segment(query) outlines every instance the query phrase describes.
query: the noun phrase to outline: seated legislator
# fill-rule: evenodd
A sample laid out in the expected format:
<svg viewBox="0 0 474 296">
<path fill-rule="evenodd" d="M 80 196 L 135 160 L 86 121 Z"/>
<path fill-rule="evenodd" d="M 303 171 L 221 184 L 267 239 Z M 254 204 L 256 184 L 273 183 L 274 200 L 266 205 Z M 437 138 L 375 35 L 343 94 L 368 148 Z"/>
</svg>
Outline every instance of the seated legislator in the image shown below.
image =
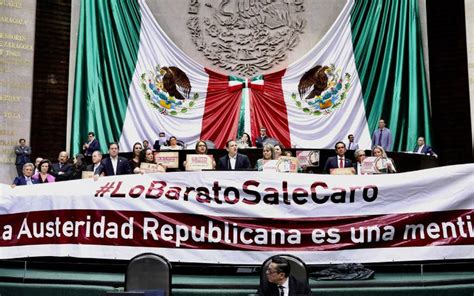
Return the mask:
<svg viewBox="0 0 474 296">
<path fill-rule="evenodd" d="M 143 149 L 142 144 L 139 142 L 135 142 L 132 149 L 132 157 L 129 161 L 129 165 L 132 172 L 134 172 L 135 168 L 139 167 L 140 163 L 140 156 L 141 152 Z"/>
<path fill-rule="evenodd" d="M 376 162 L 376 169 L 380 171 L 380 173 L 397 173 L 394 162 L 391 158 L 388 158 L 386 153 L 383 147 L 376 145 L 372 150 L 372 156 L 376 157 L 381 159 L 381 161 Z"/>
<path fill-rule="evenodd" d="M 37 180 L 39 184 L 40 183 L 50 183 L 55 182 L 55 177 L 50 174 L 52 164 L 51 163 L 48 159 L 44 159 L 39 163 L 38 168 L 39 166 L 39 172 L 32 176 L 32 178 Z"/>
<path fill-rule="evenodd" d="M 104 174 L 104 168 L 102 164 L 102 153 L 99 151 L 94 151 L 92 155 L 92 164 L 91 164 L 86 167 L 86 171 L 93 172 L 94 177 L 96 178 L 99 176 L 105 175 Z"/>
<path fill-rule="evenodd" d="M 44 159 L 41 157 L 37 157 L 35 160 L 34 164 L 35 168 L 34 173 L 35 174 L 39 173 L 39 163 Z"/>
<path fill-rule="evenodd" d="M 114 142 L 109 144 L 109 158 L 103 159 L 102 164 L 104 169 L 103 171 L 105 176 L 120 175 L 131 174 L 130 167 L 126 158 L 119 156 L 119 144 Z"/>
<path fill-rule="evenodd" d="M 312 293 L 308 283 L 300 281 L 291 275 L 291 267 L 289 262 L 285 258 L 278 256 L 274 256 L 266 271 L 266 277 L 268 282 L 262 281 L 258 289 L 257 295 L 262 296 L 278 296 L 285 295 L 283 296 L 302 295 L 312 295 Z"/>
<path fill-rule="evenodd" d="M 59 154 L 58 159 L 58 163 L 54 163 L 52 166 L 51 174 L 55 177 L 55 182 L 70 180 L 73 173 L 73 168 L 72 164 L 68 163 L 69 158 L 69 154 L 65 151 L 61 151 Z"/>
<path fill-rule="evenodd" d="M 159 149 L 163 151 L 166 150 L 182 150 L 184 146 L 178 145 L 178 141 L 176 137 L 172 136 L 169 139 L 169 145 L 167 146 L 163 146 Z"/>
<path fill-rule="evenodd" d="M 140 165 L 134 169 L 133 173 L 138 174 L 150 173 L 157 172 L 164 172 L 166 171 L 166 167 L 161 164 L 156 163 L 153 150 L 150 148 L 146 148 L 148 149 L 143 149 L 140 154 Z M 149 163 L 149 166 L 145 165 Z"/>
<path fill-rule="evenodd" d="M 166 137 L 164 132 L 160 132 L 158 138 L 155 142 L 153 146 L 153 148 L 155 151 L 159 151 L 163 145 L 164 146 L 166 143 Z"/>
<path fill-rule="evenodd" d="M 246 155 L 238 153 L 238 148 L 237 143 L 233 140 L 229 140 L 226 144 L 226 149 L 228 153 L 224 156 L 220 158 L 217 163 L 217 170 L 231 170 L 246 169 L 250 169 L 251 167 L 249 159 Z"/>
<path fill-rule="evenodd" d="M 344 142 L 340 141 L 338 142 L 337 142 L 335 146 L 335 150 L 337 155 L 332 157 L 329 157 L 326 161 L 323 172 L 326 174 L 330 174 L 332 169 L 341 168 L 352 168 L 352 161 L 346 158 L 345 156 L 346 150 L 346 146 Z"/>
<path fill-rule="evenodd" d="M 196 143 L 195 148 L 195 153 L 199 155 L 207 155 L 208 153 L 208 147 L 206 142 L 202 140 L 200 140 Z M 216 167 L 216 163 L 212 155 L 208 155 L 211 157 L 212 157 L 212 168 L 215 169 Z M 186 167 L 186 161 L 184 161 L 183 164 L 184 167 Z"/>
<path fill-rule="evenodd" d="M 431 155 L 435 157 L 438 157 L 436 153 L 433 150 L 431 146 L 425 144 L 425 140 L 424 137 L 419 137 L 417 140 L 417 144 L 414 149 L 413 152 L 419 154 Z"/>
<path fill-rule="evenodd" d="M 274 146 L 271 144 L 268 143 L 263 146 L 263 157 L 257 160 L 256 165 L 255 167 L 257 171 L 262 171 L 265 163 L 270 160 L 273 160 L 274 158 Z"/>
<path fill-rule="evenodd" d="M 366 157 L 365 151 L 362 149 L 358 149 L 354 152 L 354 156 L 356 161 L 353 165 L 356 173 L 356 175 L 361 175 L 361 166 L 363 161 Z"/>
<path fill-rule="evenodd" d="M 73 165 L 73 175 L 72 173 L 71 179 L 81 179 L 82 177 L 82 172 L 86 170 L 87 165 L 85 161 L 85 158 L 83 154 L 76 154 Z"/>
<path fill-rule="evenodd" d="M 281 156 L 285 156 L 285 149 L 283 145 L 279 143 L 278 143 L 274 145 L 274 154 L 273 158 L 274 160 L 278 160 Z"/>
<path fill-rule="evenodd" d="M 244 132 L 241 137 L 241 138 L 236 141 L 239 149 L 243 149 L 252 148 L 252 143 L 249 134 Z"/>
<path fill-rule="evenodd" d="M 34 170 L 34 165 L 31 163 L 27 163 L 23 165 L 22 174 L 22 176 L 19 176 L 15 178 L 11 187 L 36 184 L 39 182 L 38 181 L 32 178 L 32 177 Z"/>
</svg>

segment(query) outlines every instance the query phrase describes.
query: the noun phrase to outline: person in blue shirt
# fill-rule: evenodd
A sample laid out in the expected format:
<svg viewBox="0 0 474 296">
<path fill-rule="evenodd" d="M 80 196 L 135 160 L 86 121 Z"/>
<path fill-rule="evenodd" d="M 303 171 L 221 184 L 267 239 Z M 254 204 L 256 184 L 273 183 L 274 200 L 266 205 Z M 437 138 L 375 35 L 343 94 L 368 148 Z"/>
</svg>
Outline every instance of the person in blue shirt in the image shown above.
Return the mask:
<svg viewBox="0 0 474 296">
<path fill-rule="evenodd" d="M 386 125 L 384 119 L 380 119 L 379 122 L 378 127 L 379 128 L 374 131 L 372 138 L 372 149 L 376 146 L 381 146 L 386 151 L 392 151 L 392 135 L 390 129 L 386 128 L 385 125 Z"/>
</svg>

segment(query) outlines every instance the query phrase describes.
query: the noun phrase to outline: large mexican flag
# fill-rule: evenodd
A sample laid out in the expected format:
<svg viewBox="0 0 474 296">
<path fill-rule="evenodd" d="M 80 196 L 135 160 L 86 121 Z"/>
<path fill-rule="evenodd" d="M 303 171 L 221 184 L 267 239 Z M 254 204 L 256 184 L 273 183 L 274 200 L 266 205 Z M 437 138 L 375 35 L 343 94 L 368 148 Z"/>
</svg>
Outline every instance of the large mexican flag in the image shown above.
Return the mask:
<svg viewBox="0 0 474 296">
<path fill-rule="evenodd" d="M 210 140 L 220 147 L 243 132 L 249 133 L 255 139 L 261 126 L 265 126 L 269 135 L 288 147 L 332 148 L 337 141 L 346 139 L 348 134 L 354 134 L 361 148 L 370 148 L 371 135 L 379 119 L 383 117 L 394 135 L 394 151 L 412 150 L 418 136 L 424 136 L 430 143 L 429 105 L 424 68 L 418 16 L 418 1 L 348 1 L 338 17 L 324 36 L 308 53 L 282 71 L 249 77 L 226 75 L 198 64 L 177 47 L 161 28 L 144 0 L 132 1 L 113 0 L 109 1 L 83 0 L 81 4 L 81 15 L 78 42 L 73 114 L 72 153 L 78 152 L 88 131 L 95 131 L 105 151 L 108 142 L 119 141 L 122 151 L 131 151 L 133 143 L 146 139 L 152 142 L 158 138 L 159 132 L 175 136 L 191 146 L 199 139 Z"/>
</svg>

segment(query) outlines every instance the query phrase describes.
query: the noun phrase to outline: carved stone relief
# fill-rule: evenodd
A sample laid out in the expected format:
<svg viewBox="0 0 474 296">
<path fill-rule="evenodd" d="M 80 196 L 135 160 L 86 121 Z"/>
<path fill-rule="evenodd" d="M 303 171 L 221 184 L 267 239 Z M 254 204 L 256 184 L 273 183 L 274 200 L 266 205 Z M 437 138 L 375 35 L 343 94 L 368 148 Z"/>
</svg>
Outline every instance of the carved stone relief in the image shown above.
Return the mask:
<svg viewBox="0 0 474 296">
<path fill-rule="evenodd" d="M 243 76 L 251 76 L 257 73 L 268 70 L 287 58 L 287 52 L 295 47 L 299 42 L 299 35 L 303 32 L 306 22 L 303 16 L 304 9 L 303 0 L 222 0 L 218 1 L 204 0 L 190 0 L 188 11 L 189 18 L 187 24 L 193 42 L 199 51 L 216 66 Z"/>
</svg>

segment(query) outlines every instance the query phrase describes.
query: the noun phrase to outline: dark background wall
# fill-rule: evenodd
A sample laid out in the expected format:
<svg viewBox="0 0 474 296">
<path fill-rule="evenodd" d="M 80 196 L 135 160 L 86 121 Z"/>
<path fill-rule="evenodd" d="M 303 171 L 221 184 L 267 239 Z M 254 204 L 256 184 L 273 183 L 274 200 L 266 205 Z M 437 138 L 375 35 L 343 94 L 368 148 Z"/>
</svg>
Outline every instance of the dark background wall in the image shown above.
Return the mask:
<svg viewBox="0 0 474 296">
<path fill-rule="evenodd" d="M 445 1 L 430 1 L 426 0 L 427 12 L 430 78 L 432 110 L 432 124 L 434 132 L 435 148 L 439 153 L 443 164 L 449 164 L 473 162 L 471 122 L 470 113 L 468 67 L 466 41 L 466 31 L 464 1 L 458 0 L 450 1 L 448 6 Z"/>
<path fill-rule="evenodd" d="M 451 164 L 473 162 L 471 123 L 469 101 L 468 74 L 464 6 L 464 1 L 455 0 L 446 5 L 445 1 L 426 1 L 429 45 L 429 59 L 432 111 L 432 122 L 434 134 L 434 147 L 440 156 L 440 164 L 445 165 Z M 40 156 L 56 160 L 59 151 L 64 150 L 66 146 L 67 100 L 68 84 L 71 4 L 71 0 L 41 0 L 37 5 L 34 71 L 32 128 L 31 141 L 34 157 Z"/>
<path fill-rule="evenodd" d="M 65 150 L 66 146 L 67 102 L 69 66 L 71 0 L 42 0 L 37 2 L 35 51 L 34 64 L 33 98 L 31 137 L 32 152 L 34 157 L 39 156 L 55 161 L 60 151 Z"/>
</svg>

